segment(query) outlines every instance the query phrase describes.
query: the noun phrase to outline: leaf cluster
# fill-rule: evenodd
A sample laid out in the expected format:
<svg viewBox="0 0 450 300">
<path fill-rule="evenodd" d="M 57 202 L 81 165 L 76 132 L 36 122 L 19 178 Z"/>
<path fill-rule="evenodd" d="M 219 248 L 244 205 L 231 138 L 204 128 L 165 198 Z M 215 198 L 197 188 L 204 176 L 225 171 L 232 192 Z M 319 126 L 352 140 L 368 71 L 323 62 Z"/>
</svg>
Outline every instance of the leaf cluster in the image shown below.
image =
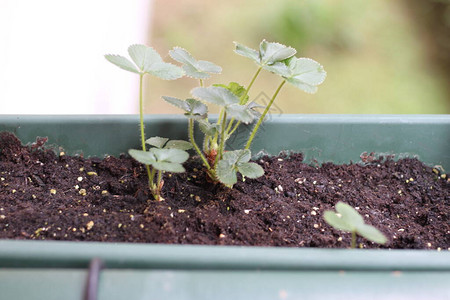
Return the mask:
<svg viewBox="0 0 450 300">
<path fill-rule="evenodd" d="M 144 45 L 137 44 L 129 46 L 128 53 L 132 60 L 131 62 L 128 58 L 118 55 L 113 55 L 109 54 L 104 56 L 106 59 L 115 65 L 125 70 L 142 75 L 149 74 L 165 80 L 174 80 L 183 77 L 185 73 L 181 68 L 173 64 L 164 62 L 158 52 L 151 47 L 146 46 Z"/>
<path fill-rule="evenodd" d="M 237 172 L 241 173 L 243 177 L 244 176 L 250 178 L 257 178 L 263 175 L 264 171 L 262 167 L 255 163 L 249 162 L 251 158 L 251 152 L 247 149 L 242 150 L 238 150 L 225 152 L 222 159 L 218 163 L 216 171 L 218 177 L 221 182 L 229 186 L 234 185 L 237 181 Z"/>
<path fill-rule="evenodd" d="M 250 48 L 239 43 L 235 43 L 235 52 L 254 61 L 258 66 L 264 69 L 282 77 L 288 82 L 298 88 L 308 93 L 313 93 L 317 92 L 317 86 L 324 82 L 326 77 L 326 73 L 323 67 L 317 62 L 308 58 L 298 58 L 294 56 L 297 52 L 296 50 L 278 43 L 274 43 L 263 40 L 260 44 L 259 51 Z"/>
<path fill-rule="evenodd" d="M 210 74 L 219 74 L 223 71 L 221 67 L 211 62 L 202 60 L 197 60 L 186 50 L 182 48 L 178 47 L 174 47 L 173 49 L 169 51 L 169 54 L 174 60 L 183 64 L 182 67 L 185 72 L 186 72 L 186 76 L 197 79 L 206 79 L 210 77 Z"/>
<path fill-rule="evenodd" d="M 132 149 L 129 150 L 130 156 L 142 163 L 146 165 L 150 165 L 157 170 L 178 173 L 186 172 L 182 164 L 189 158 L 189 154 L 185 150 L 191 149 L 192 145 L 188 142 L 181 140 L 173 140 L 169 141 L 169 139 L 160 137 L 153 137 L 146 140 L 146 143 L 153 147 L 147 151 Z"/>
</svg>

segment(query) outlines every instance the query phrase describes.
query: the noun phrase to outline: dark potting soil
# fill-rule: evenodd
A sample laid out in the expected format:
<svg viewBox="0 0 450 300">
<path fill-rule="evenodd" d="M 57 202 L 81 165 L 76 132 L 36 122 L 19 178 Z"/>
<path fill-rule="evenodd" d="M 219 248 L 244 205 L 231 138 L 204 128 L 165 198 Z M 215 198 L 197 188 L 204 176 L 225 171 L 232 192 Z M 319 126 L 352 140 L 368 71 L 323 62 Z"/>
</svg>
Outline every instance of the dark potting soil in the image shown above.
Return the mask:
<svg viewBox="0 0 450 300">
<path fill-rule="evenodd" d="M 46 139 L 38 139 L 33 145 L 23 146 L 16 137 L 8 133 L 0 133 L 0 239 L 64 240 L 153 243 L 243 245 L 304 247 L 349 247 L 351 236 L 333 229 L 323 221 L 323 211 L 333 209 L 337 201 L 343 201 L 358 209 L 367 223 L 375 226 L 388 237 L 389 242 L 383 246 L 358 238 L 359 246 L 365 248 L 403 248 L 448 250 L 450 246 L 449 203 L 450 180 L 440 169 L 426 166 L 416 159 L 405 158 L 397 161 L 363 156 L 364 163 L 337 165 L 326 163 L 321 166 L 313 166 L 303 163 L 301 154 L 282 155 L 277 157 L 262 157 L 256 161 L 265 169 L 265 175 L 257 179 L 240 180 L 232 189 L 209 183 L 199 161 L 191 160 L 185 164 L 187 172 L 183 174 L 164 174 L 163 202 L 151 201 L 144 167 L 126 156 L 98 158 L 71 157 L 43 147 Z"/>
</svg>

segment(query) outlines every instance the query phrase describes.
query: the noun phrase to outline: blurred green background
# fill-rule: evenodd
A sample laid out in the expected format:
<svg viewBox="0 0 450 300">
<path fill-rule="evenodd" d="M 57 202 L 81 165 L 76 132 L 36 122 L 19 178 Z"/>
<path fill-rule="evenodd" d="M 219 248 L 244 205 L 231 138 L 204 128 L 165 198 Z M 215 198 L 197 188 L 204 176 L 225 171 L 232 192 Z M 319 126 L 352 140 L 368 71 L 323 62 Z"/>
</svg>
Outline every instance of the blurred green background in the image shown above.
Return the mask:
<svg viewBox="0 0 450 300">
<path fill-rule="evenodd" d="M 155 0 L 150 44 L 161 53 L 166 61 L 173 62 L 166 53 L 174 46 L 186 48 L 195 58 L 211 61 L 223 67 L 223 73 L 208 80 L 205 85 L 235 81 L 247 86 L 257 67 L 249 60 L 234 53 L 233 40 L 256 49 L 261 40 L 275 41 L 297 48 L 299 57 L 310 57 L 323 65 L 329 75 L 316 94 L 310 95 L 286 84 L 277 99 L 275 113 L 398 114 L 450 114 L 449 64 L 450 12 L 448 0 L 251 0 L 244 1 Z M 191 89 L 199 84 L 196 80 L 186 78 L 176 81 L 163 81 L 147 77 L 146 92 L 146 113 L 179 113 L 180 111 L 163 102 L 159 95 L 187 98 Z M 256 82 L 250 94 L 250 99 L 256 99 L 261 92 L 271 96 L 280 82 L 281 78 L 264 71 Z"/>
</svg>

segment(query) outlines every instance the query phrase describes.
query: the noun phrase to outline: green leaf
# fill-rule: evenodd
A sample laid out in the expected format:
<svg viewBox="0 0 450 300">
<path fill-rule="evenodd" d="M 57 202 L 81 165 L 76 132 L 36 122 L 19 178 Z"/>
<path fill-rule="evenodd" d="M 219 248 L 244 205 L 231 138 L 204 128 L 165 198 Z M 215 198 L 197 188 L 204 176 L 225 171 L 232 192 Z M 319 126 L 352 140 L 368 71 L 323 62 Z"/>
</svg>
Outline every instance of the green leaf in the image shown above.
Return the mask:
<svg viewBox="0 0 450 300">
<path fill-rule="evenodd" d="M 193 147 L 191 143 L 183 140 L 172 140 L 168 142 L 164 148 L 167 149 L 173 149 L 188 150 L 192 148 Z"/>
<path fill-rule="evenodd" d="M 344 231 L 349 232 L 355 231 L 355 227 L 350 224 L 347 223 L 342 217 L 338 216 L 335 212 L 331 211 L 325 211 L 324 214 L 324 220 L 331 226 L 336 229 Z"/>
<path fill-rule="evenodd" d="M 185 115 L 189 118 L 206 118 L 208 110 L 208 107 L 200 101 L 191 98 L 187 99 L 184 101 L 180 99 L 173 97 L 162 96 L 163 99 L 169 103 L 177 107 L 182 109 L 186 112 Z"/>
<path fill-rule="evenodd" d="M 220 86 L 211 86 L 206 88 L 204 87 L 199 87 L 192 90 L 191 92 L 193 96 L 204 101 L 215 104 L 220 106 L 225 107 L 228 116 L 236 119 L 240 121 L 245 123 L 249 123 L 253 121 L 253 114 L 248 107 L 243 105 L 239 105 L 240 99 L 227 88 Z"/>
<path fill-rule="evenodd" d="M 236 96 L 226 88 L 217 86 L 211 86 L 209 87 L 199 87 L 192 89 L 191 93 L 194 97 L 207 102 L 215 104 L 220 106 L 224 106 L 232 104 L 238 104 L 240 99 Z"/>
<path fill-rule="evenodd" d="M 222 68 L 219 66 L 211 62 L 202 60 L 200 60 L 196 63 L 198 63 L 198 67 L 201 71 L 213 74 L 219 74 L 222 72 Z"/>
<path fill-rule="evenodd" d="M 200 71 L 195 67 L 190 65 L 183 65 L 182 67 L 186 74 L 186 76 L 196 79 L 207 79 L 211 76 L 208 73 Z"/>
<path fill-rule="evenodd" d="M 238 170 L 243 176 L 251 178 L 257 178 L 263 175 L 264 175 L 264 169 L 259 165 L 255 163 L 251 162 L 245 162 L 247 163 L 242 163 L 237 165 Z"/>
<path fill-rule="evenodd" d="M 245 57 L 249 58 L 258 64 L 260 63 L 260 59 L 259 52 L 244 45 L 234 42 L 235 46 L 235 53 L 236 53 Z"/>
<path fill-rule="evenodd" d="M 235 42 L 235 52 L 252 60 L 257 64 L 262 67 L 269 66 L 274 64 L 285 60 L 295 55 L 297 51 L 293 48 L 278 43 L 268 42 L 264 39 L 260 44 L 259 51 L 250 48 L 241 44 Z"/>
<path fill-rule="evenodd" d="M 252 113 L 251 109 L 246 106 L 247 105 L 232 104 L 225 107 L 228 116 L 246 124 L 248 124 L 252 122 L 254 118 L 254 114 Z"/>
<path fill-rule="evenodd" d="M 308 93 L 315 93 L 317 90 L 317 85 L 321 84 L 326 78 L 326 73 L 322 66 L 317 62 L 311 59 L 307 58 L 299 58 L 293 57 L 287 61 L 287 65 L 289 70 L 289 75 L 282 75 L 286 80 L 288 82 L 300 89 Z"/>
<path fill-rule="evenodd" d="M 238 161 L 243 155 L 245 150 L 235 150 L 233 151 L 225 151 L 223 154 L 222 160 L 225 161 L 226 161 L 231 165 L 235 165 Z M 244 158 L 245 160 L 245 157 Z"/>
<path fill-rule="evenodd" d="M 156 158 L 154 154 L 150 152 L 139 150 L 134 149 L 130 149 L 128 152 L 132 158 L 141 163 L 148 165 L 152 165 L 156 162 Z"/>
<path fill-rule="evenodd" d="M 260 44 L 259 56 L 261 65 L 271 65 L 275 63 L 280 62 L 295 55 L 297 51 L 293 48 L 278 43 L 268 42 L 264 40 Z"/>
<path fill-rule="evenodd" d="M 158 62 L 150 64 L 146 64 L 144 71 L 147 73 L 151 74 L 161 79 L 168 80 L 174 80 L 180 78 L 184 76 L 184 71 L 179 67 L 169 63 L 161 62 Z"/>
<path fill-rule="evenodd" d="M 322 65 L 315 61 L 309 58 L 294 58 L 288 61 L 289 70 L 291 69 L 294 77 L 299 80 L 311 85 L 317 85 L 322 84 L 326 77 L 326 73 Z"/>
<path fill-rule="evenodd" d="M 246 93 L 246 88 L 245 90 L 244 86 L 243 86 L 236 82 L 230 82 L 227 88 L 234 94 L 238 97 L 240 98 L 241 97 Z"/>
<path fill-rule="evenodd" d="M 223 154 L 222 160 L 226 160 L 227 161 L 231 164 L 247 163 L 251 158 L 251 151 L 248 149 L 237 149 L 239 150 L 229 151 L 225 151 Z"/>
<path fill-rule="evenodd" d="M 319 89 L 315 86 L 312 86 L 304 83 L 294 78 L 289 78 L 285 80 L 299 89 L 307 93 L 312 94 L 316 93 L 318 90 Z"/>
<path fill-rule="evenodd" d="M 158 137 L 152 137 L 148 139 L 145 142 L 150 145 L 158 148 L 162 149 L 169 139 L 168 138 Z"/>
<path fill-rule="evenodd" d="M 157 52 L 157 51 L 150 47 L 144 45 L 138 44 L 134 44 L 136 45 L 132 45 L 128 48 L 128 52 L 130 56 L 134 62 L 140 69 L 142 71 L 144 71 L 147 65 L 150 65 L 156 62 L 162 62 L 162 58 L 161 57 Z"/>
<path fill-rule="evenodd" d="M 128 71 L 139 74 L 140 73 L 139 71 L 133 63 L 126 58 L 122 56 L 118 55 L 111 55 L 107 54 L 109 55 L 105 55 L 105 57 L 108 61 L 121 68 L 127 71 Z"/>
<path fill-rule="evenodd" d="M 186 112 L 190 112 L 190 108 L 189 104 L 185 101 L 174 97 L 164 96 L 161 97 L 167 102 L 179 108 L 180 108 Z"/>
<path fill-rule="evenodd" d="M 216 174 L 219 179 L 219 181 L 226 185 L 230 186 L 234 185 L 237 181 L 237 174 L 234 165 L 229 162 L 230 161 L 224 160 L 220 160 L 217 165 L 216 170 Z"/>
<path fill-rule="evenodd" d="M 185 172 L 185 171 L 184 167 L 180 164 L 179 163 L 165 162 L 156 162 L 151 165 L 156 169 L 163 171 L 175 173 L 181 173 Z"/>
<path fill-rule="evenodd" d="M 189 158 L 189 154 L 186 151 L 178 149 L 163 149 L 153 148 L 148 151 L 152 153 L 153 153 L 156 158 L 157 162 L 164 162 L 179 163 L 183 163 Z"/>
<path fill-rule="evenodd" d="M 169 55 L 172 56 L 170 57 L 176 61 L 186 65 L 195 65 L 197 62 L 198 61 L 194 58 L 192 56 L 188 51 L 180 47 L 174 47 L 173 49 L 169 51 Z"/>
<path fill-rule="evenodd" d="M 381 244 L 385 244 L 387 241 L 387 239 L 385 235 L 373 226 L 366 224 L 362 224 L 357 227 L 357 233 L 363 237 L 371 241 Z"/>
<path fill-rule="evenodd" d="M 238 150 L 232 151 L 236 153 L 238 157 L 236 161 L 236 163 L 245 163 L 250 161 L 251 157 L 251 151 L 248 149 L 240 149 Z"/>
<path fill-rule="evenodd" d="M 189 111 L 191 115 L 196 116 L 203 118 L 205 118 L 207 115 L 208 111 L 208 107 L 200 101 L 199 101 L 195 99 L 189 98 L 185 100 L 188 104 L 190 108 L 190 111 Z"/>
<path fill-rule="evenodd" d="M 364 220 L 362 216 L 351 206 L 343 202 L 339 201 L 335 206 L 336 210 L 342 217 L 347 223 L 351 224 L 353 228 L 355 228 L 360 225 L 364 224 Z"/>
<path fill-rule="evenodd" d="M 169 51 L 169 55 L 175 60 L 183 64 L 183 70 L 185 71 L 187 76 L 194 78 L 201 79 L 205 79 L 210 77 L 209 73 L 219 74 L 222 70 L 222 68 L 218 66 L 213 63 L 205 61 L 198 61 L 194 58 L 192 56 L 188 51 L 180 47 L 176 47 Z"/>
<path fill-rule="evenodd" d="M 247 162 L 251 159 L 251 154 L 250 150 L 246 149 L 239 149 L 241 150 L 227 151 L 224 153 L 222 158 L 219 162 L 217 166 L 216 171 L 218 177 L 221 182 L 229 186 L 234 185 L 237 181 L 237 170 L 244 176 L 251 178 L 256 178 L 262 176 L 264 173 L 264 169 L 257 164 L 252 162 Z"/>
<path fill-rule="evenodd" d="M 146 47 L 145 52 L 145 56 L 143 64 L 143 70 L 147 72 L 153 68 L 151 67 L 155 64 L 162 63 L 164 63 L 164 62 L 160 55 L 156 50 L 151 47 L 144 46 Z"/>
<path fill-rule="evenodd" d="M 137 44 L 135 45 L 131 45 L 128 49 L 128 53 L 136 65 L 136 66 L 126 58 L 118 55 L 104 55 L 107 60 L 125 70 L 140 74 L 147 73 L 166 80 L 173 80 L 184 76 L 184 71 L 179 67 L 172 64 L 163 62 L 161 56 L 153 48 Z"/>
<path fill-rule="evenodd" d="M 238 83 L 234 82 L 230 82 L 228 85 L 220 84 L 213 84 L 213 86 L 215 86 L 222 87 L 227 89 L 235 95 L 240 99 L 246 93 L 246 89 L 241 85 Z M 239 103 L 247 103 L 249 97 L 248 95 Z"/>
<path fill-rule="evenodd" d="M 166 149 L 152 148 L 148 151 L 146 151 L 131 149 L 129 151 L 130 156 L 136 160 L 146 165 L 150 165 L 156 169 L 163 171 L 174 172 L 184 172 L 185 170 L 181 163 L 185 162 L 188 159 L 189 155 L 187 152 L 179 149 Z"/>
<path fill-rule="evenodd" d="M 263 67 L 264 69 L 282 77 L 286 78 L 292 76 L 291 71 L 285 62 L 279 62 L 272 65 Z"/>
<path fill-rule="evenodd" d="M 383 244 L 387 242 L 386 236 L 373 226 L 364 223 L 364 219 L 354 208 L 347 204 L 340 201 L 336 204 L 336 210 L 339 214 L 339 215 L 331 211 L 325 211 L 324 216 L 325 221 L 330 225 L 335 228 L 341 230 L 351 232 L 355 232 L 365 238 L 371 241 L 378 243 Z"/>
<path fill-rule="evenodd" d="M 204 134 L 207 136 L 213 136 L 217 133 L 220 132 L 220 125 L 215 123 L 213 124 L 209 123 L 209 121 L 205 119 L 199 119 L 201 120 L 197 120 L 199 127 L 203 134 Z"/>
<path fill-rule="evenodd" d="M 250 102 L 247 106 L 250 110 L 254 117 L 255 118 L 259 119 L 260 118 L 262 114 L 256 109 L 260 108 L 264 108 L 266 107 L 255 102 Z M 268 119 L 269 116 L 266 115 L 263 121 L 267 121 L 265 120 Z"/>
</svg>

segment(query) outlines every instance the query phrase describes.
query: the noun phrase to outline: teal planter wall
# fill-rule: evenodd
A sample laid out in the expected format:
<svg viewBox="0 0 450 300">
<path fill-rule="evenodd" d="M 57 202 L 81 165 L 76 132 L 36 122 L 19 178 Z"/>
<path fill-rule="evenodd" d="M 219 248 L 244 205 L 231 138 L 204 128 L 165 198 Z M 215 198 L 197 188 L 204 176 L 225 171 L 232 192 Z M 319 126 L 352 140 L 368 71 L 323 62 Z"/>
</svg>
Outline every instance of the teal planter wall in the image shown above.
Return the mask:
<svg viewBox="0 0 450 300">
<path fill-rule="evenodd" d="M 450 115 L 284 115 L 274 116 L 263 124 L 252 146 L 253 154 L 263 149 L 270 154 L 277 154 L 283 150 L 303 151 L 307 160 L 315 159 L 319 162 L 330 161 L 337 163 L 346 163 L 360 160 L 359 156 L 364 152 L 373 152 L 381 154 L 395 154 L 399 157 L 416 156 L 424 162 L 431 165 L 442 165 L 446 170 L 450 168 Z M 0 131 L 8 130 L 17 134 L 23 142 L 33 142 L 36 136 L 49 136 L 49 143 L 61 146 L 69 153 L 81 153 L 99 156 L 106 154 L 115 155 L 126 152 L 130 148 L 139 148 L 138 116 L 129 115 L 37 116 L 0 116 Z M 152 115 L 145 118 L 147 136 L 160 136 L 187 139 L 187 120 L 181 115 Z M 250 133 L 250 127 L 241 127 L 228 144 L 229 149 L 242 146 Z"/>
<path fill-rule="evenodd" d="M 100 274 L 98 298 L 103 299 L 450 299 L 450 252 L 444 249 L 440 251 L 412 250 L 364 250 L 237 247 L 93 243 L 75 242 L 0 240 L 0 299 L 83 299 L 89 263 L 95 257 L 100 258 L 105 267 Z M 304 152 L 308 161 L 344 163 L 359 161 L 361 153 L 395 154 L 397 158 L 405 156 L 416 156 L 428 165 L 440 165 L 450 170 L 450 115 L 286 115 L 279 117 L 273 117 L 264 124 L 253 144 L 253 153 L 263 150 L 270 154 L 277 154 L 284 149 Z M 34 141 L 37 136 L 49 136 L 49 143 L 63 147 L 66 153 L 102 156 L 106 154 L 117 155 L 139 146 L 138 116 L 0 116 L 0 131 L 7 130 L 15 133 L 25 143 Z M 156 136 L 186 139 L 186 120 L 181 116 L 158 116 L 146 116 L 147 136 Z M 228 147 L 235 148 L 243 144 L 250 130 L 243 127 Z"/>
</svg>

